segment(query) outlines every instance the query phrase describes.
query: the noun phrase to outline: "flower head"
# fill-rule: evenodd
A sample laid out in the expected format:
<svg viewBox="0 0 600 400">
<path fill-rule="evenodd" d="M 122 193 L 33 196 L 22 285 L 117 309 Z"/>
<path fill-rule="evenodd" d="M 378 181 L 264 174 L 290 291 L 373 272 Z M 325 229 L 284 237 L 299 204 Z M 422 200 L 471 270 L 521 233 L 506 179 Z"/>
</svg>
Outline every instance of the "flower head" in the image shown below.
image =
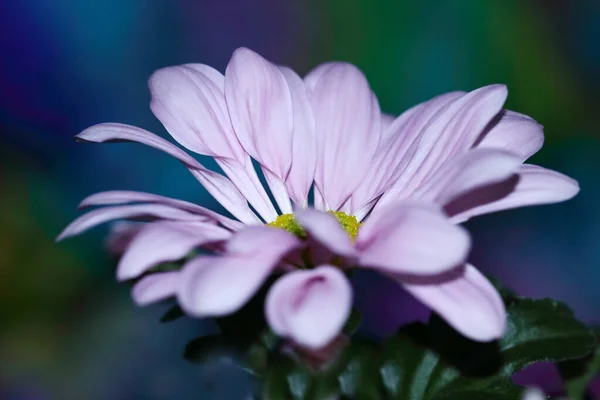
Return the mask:
<svg viewBox="0 0 600 400">
<path fill-rule="evenodd" d="M 178 158 L 218 202 L 234 217 L 228 217 L 191 203 L 146 193 L 119 191 L 98 193 L 83 200 L 82 206 L 105 206 L 81 216 L 66 228 L 59 238 L 75 235 L 95 225 L 114 219 L 153 218 L 136 232 L 119 263 L 117 273 L 119 280 L 137 278 L 159 263 L 181 259 L 198 247 L 212 252 L 189 259 L 181 271 L 145 275 L 132 290 L 140 305 L 175 295 L 189 315 L 214 316 L 235 312 L 245 304 L 273 272 L 282 273 L 266 297 L 265 314 L 273 331 L 307 348 L 322 348 L 340 333 L 352 307 L 352 290 L 344 271 L 358 266 L 376 270 L 398 281 L 403 287 L 442 316 L 450 325 L 471 339 L 485 341 L 497 338 L 504 332 L 505 310 L 500 296 L 484 276 L 465 260 L 471 247 L 468 233 L 457 224 L 480 214 L 529 205 L 556 202 L 573 197 L 578 192 L 578 183 L 559 173 L 523 162 L 542 147 L 542 127 L 529 117 L 502 109 L 508 91 L 503 85 L 491 85 L 469 92 L 452 92 L 421 103 L 395 118 L 382 113 L 364 75 L 354 66 L 344 63 L 322 64 L 302 79 L 289 68 L 274 65 L 248 49 L 236 49 L 224 75 L 207 65 L 191 64 L 161 69 L 150 77 L 151 109 L 173 138 L 191 152 L 214 157 L 224 174 L 209 170 L 179 147 L 143 129 L 121 124 L 101 124 L 88 128 L 77 136 L 81 141 L 96 142 L 123 140 L 143 143 Z M 263 174 L 268 187 L 262 186 L 258 172 Z"/>
</svg>

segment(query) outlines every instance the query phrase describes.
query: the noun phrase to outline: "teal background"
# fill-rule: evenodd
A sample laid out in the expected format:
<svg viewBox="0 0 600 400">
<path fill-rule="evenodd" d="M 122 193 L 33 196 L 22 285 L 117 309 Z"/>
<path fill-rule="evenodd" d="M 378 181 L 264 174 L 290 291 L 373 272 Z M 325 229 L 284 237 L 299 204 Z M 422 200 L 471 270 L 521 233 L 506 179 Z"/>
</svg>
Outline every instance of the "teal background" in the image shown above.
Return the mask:
<svg viewBox="0 0 600 400">
<path fill-rule="evenodd" d="M 322 61 L 339 60 L 353 62 L 365 72 L 385 111 L 396 114 L 416 103 L 448 90 L 468 90 L 492 83 L 506 83 L 510 89 L 507 107 L 533 117 L 545 126 L 546 145 L 531 161 L 561 171 L 577 179 L 583 188 L 578 198 L 564 204 L 511 211 L 480 218 L 467 224 L 474 236 L 473 263 L 487 273 L 495 275 L 526 296 L 558 298 L 569 303 L 583 321 L 600 324 L 600 212 L 599 163 L 600 61 L 600 2 L 592 0 L 385 1 L 381 0 L 286 1 L 102 0 L 8 0 L 0 3 L 0 399 L 88 399 L 92 400 L 240 398 L 239 385 L 217 384 L 210 394 L 206 384 L 216 372 L 188 365 L 180 357 L 184 342 L 206 329 L 204 322 L 188 320 L 160 326 L 157 321 L 166 305 L 139 309 L 133 306 L 126 286 L 114 282 L 113 264 L 102 248 L 106 227 L 57 245 L 53 238 L 77 215 L 76 206 L 83 197 L 99 190 L 118 189 L 141 190 L 191 200 L 214 208 L 216 204 L 176 160 L 140 145 L 80 145 L 71 138 L 90 124 L 112 121 L 134 124 L 165 136 L 166 132 L 150 112 L 146 80 L 156 68 L 179 63 L 202 62 L 223 70 L 233 49 L 245 45 L 277 63 L 288 64 L 303 74 Z M 369 328 L 381 332 L 393 331 L 401 321 L 423 316 L 424 309 L 401 293 L 396 286 L 368 273 L 357 278 L 357 299 Z M 559 391 L 551 370 L 527 378 Z"/>
</svg>

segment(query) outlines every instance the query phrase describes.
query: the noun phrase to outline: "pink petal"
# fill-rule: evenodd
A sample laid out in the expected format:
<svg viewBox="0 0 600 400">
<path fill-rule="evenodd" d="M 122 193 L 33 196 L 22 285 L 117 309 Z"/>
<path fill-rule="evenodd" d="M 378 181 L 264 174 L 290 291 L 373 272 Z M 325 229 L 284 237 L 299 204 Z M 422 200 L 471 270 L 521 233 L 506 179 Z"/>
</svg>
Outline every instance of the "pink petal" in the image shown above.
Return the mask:
<svg viewBox="0 0 600 400">
<path fill-rule="evenodd" d="M 140 306 L 144 306 L 176 295 L 179 286 L 180 278 L 180 272 L 166 272 L 164 273 L 157 273 L 146 276 L 139 280 L 132 288 L 132 296 L 136 304 Z"/>
<path fill-rule="evenodd" d="M 418 149 L 403 173 L 408 175 L 403 179 L 406 193 L 411 192 L 448 160 L 467 151 L 474 143 L 489 123 L 501 110 L 507 95 L 507 88 L 503 85 L 490 85 L 468 93 L 442 107 L 424 128 L 421 133 L 418 145 Z"/>
<path fill-rule="evenodd" d="M 217 71 L 207 65 L 197 64 L 189 64 L 159 69 L 150 77 L 149 84 L 152 97 L 150 106 L 153 112 L 162 123 L 174 139 L 187 148 L 198 153 L 215 157 L 224 157 L 243 160 L 246 156 L 235 135 L 230 121 L 224 94 L 224 77 Z"/>
<path fill-rule="evenodd" d="M 155 72 L 149 82 L 152 95 L 151 109 L 176 140 L 189 149 L 198 153 L 215 157 L 217 162 L 239 190 L 249 201 L 261 216 L 268 221 L 274 219 L 277 215 L 255 172 L 250 159 L 240 144 L 231 125 L 224 92 L 224 76 L 212 68 L 202 64 L 189 64 L 180 66 L 164 68 Z"/>
<path fill-rule="evenodd" d="M 546 400 L 549 398 L 548 397 L 544 395 L 542 391 L 532 388 L 527 388 L 525 392 L 523 398 L 523 400 Z"/>
<path fill-rule="evenodd" d="M 69 224 L 55 240 L 60 241 L 66 238 L 77 235 L 100 224 L 113 220 L 134 218 L 149 217 L 161 219 L 165 219 L 203 222 L 205 218 L 182 210 L 165 205 L 157 204 L 142 204 L 138 205 L 128 205 L 103 208 L 91 211 L 81 216 Z"/>
<path fill-rule="evenodd" d="M 310 209 L 296 211 L 296 218 L 310 236 L 328 248 L 334 253 L 348 257 L 354 257 L 356 254 L 349 236 L 347 232 L 342 227 L 337 219 L 329 213 Z"/>
<path fill-rule="evenodd" d="M 296 271 L 286 274 L 277 281 L 270 290 L 267 296 L 265 307 L 266 318 L 275 333 L 281 336 L 290 338 L 299 344 L 308 348 L 319 349 L 324 347 L 337 337 L 342 330 L 350 314 L 352 303 L 352 288 L 344 274 L 333 266 L 325 265 L 312 270 Z"/>
<path fill-rule="evenodd" d="M 135 278 L 152 267 L 164 262 L 179 260 L 187 255 L 195 248 L 201 245 L 225 240 L 232 236 L 230 232 L 215 225 L 203 223 L 163 221 L 148 224 L 142 228 L 132 241 L 120 260 L 117 269 L 117 280 L 126 280 Z"/>
<path fill-rule="evenodd" d="M 285 178 L 290 170 L 292 155 L 292 142 L 293 122 L 292 101 L 286 79 L 278 67 L 272 64 L 257 54 L 246 48 L 239 48 L 233 54 L 225 72 L 225 91 L 228 108 L 235 131 L 240 142 L 246 151 L 254 158 L 280 178 Z"/>
<path fill-rule="evenodd" d="M 251 227 L 235 234 L 226 244 L 226 252 L 224 256 L 199 256 L 185 265 L 182 271 L 182 285 L 178 295 L 180 303 L 186 312 L 199 317 L 224 315 L 234 312 L 243 306 L 255 293 L 287 253 L 300 245 L 299 239 L 283 230 L 269 227 Z"/>
<path fill-rule="evenodd" d="M 449 161 L 432 176 L 412 197 L 418 198 L 422 200 L 432 200 L 441 205 L 449 203 L 460 195 L 481 187 L 506 180 L 516 172 L 521 164 L 521 160 L 514 155 L 501 150 L 491 149 L 473 149 L 464 155 Z"/>
<path fill-rule="evenodd" d="M 381 120 L 382 140 L 385 136 L 386 131 L 387 132 L 389 128 L 396 118 L 396 116 L 389 114 L 385 113 L 381 113 Z"/>
<path fill-rule="evenodd" d="M 316 153 L 317 145 L 315 133 L 315 123 L 306 88 L 301 78 L 294 72 L 290 69 L 285 67 L 280 67 L 290 89 L 293 111 L 293 155 L 291 168 L 286 179 L 286 185 L 292 199 L 295 203 L 301 207 L 306 208 L 308 204 L 308 193 L 313 182 L 316 165 Z"/>
<path fill-rule="evenodd" d="M 108 251 L 114 255 L 121 256 L 133 239 L 139 232 L 144 227 L 144 223 L 139 223 L 124 221 L 119 221 L 112 224 L 108 235 L 105 240 L 105 245 Z"/>
<path fill-rule="evenodd" d="M 246 226 L 239 222 L 224 216 L 213 211 L 195 204 L 186 201 L 174 199 L 154 194 L 131 191 L 107 191 L 93 194 L 84 199 L 79 206 L 81 208 L 92 206 L 99 206 L 140 202 L 144 202 L 157 203 L 176 208 L 219 222 L 225 227 L 232 230 L 238 230 Z"/>
<path fill-rule="evenodd" d="M 403 113 L 390 124 L 384 133 L 373 162 L 373 166 L 369 169 L 363 182 L 352 195 L 353 205 L 352 211 L 365 208 L 368 203 L 374 203 L 374 199 L 381 196 L 382 192 L 396 192 L 384 195 L 379 203 L 381 207 L 406 195 L 405 186 L 411 175 L 410 171 L 404 172 L 411 165 L 411 161 L 415 155 L 423 129 L 431 122 L 444 107 L 464 95 L 464 92 L 451 92 L 437 97 L 415 106 Z"/>
<path fill-rule="evenodd" d="M 454 271 L 446 277 L 441 277 L 437 280 L 433 279 L 429 282 L 417 283 L 408 283 L 399 278 L 404 288 L 442 317 L 453 327 L 462 334 L 473 340 L 482 341 L 489 341 L 500 338 L 504 333 L 506 321 L 506 312 L 502 299 L 496 290 L 486 278 L 471 265 L 467 264 L 464 268 Z"/>
<path fill-rule="evenodd" d="M 177 158 L 187 166 L 191 172 L 215 199 L 237 218 L 241 221 L 248 224 L 256 224 L 261 222 L 248 206 L 246 200 L 235 186 L 226 178 L 219 174 L 207 169 L 182 150 L 158 136 L 139 128 L 127 125 L 110 123 L 96 125 L 88 128 L 75 137 L 81 140 L 95 142 L 115 141 L 120 140 L 138 142 L 166 152 Z"/>
<path fill-rule="evenodd" d="M 542 147 L 544 140 L 543 127 L 534 120 L 525 115 L 506 110 L 500 116 L 497 123 L 493 124 L 483 135 L 481 140 L 476 147 L 504 149 L 519 156 L 522 162 L 534 154 Z"/>
<path fill-rule="evenodd" d="M 359 263 L 363 266 L 383 271 L 404 273 L 418 275 L 428 275 L 437 274 L 451 269 L 464 262 L 470 248 L 470 239 L 468 234 L 462 227 L 453 225 L 445 215 L 438 209 L 420 204 L 396 203 L 384 210 L 368 217 L 359 230 L 355 246 L 359 253 Z"/>
<path fill-rule="evenodd" d="M 364 76 L 355 66 L 343 63 L 331 63 L 321 66 L 306 77 L 307 86 L 311 88 L 310 99 L 315 119 L 318 153 L 315 182 L 326 202 L 332 210 L 338 210 L 360 184 L 371 165 L 381 134 L 381 121 L 379 105 Z"/>
<path fill-rule="evenodd" d="M 464 222 L 471 217 L 509 209 L 533 205 L 554 203 L 563 201 L 573 198 L 579 191 L 579 185 L 576 181 L 563 174 L 535 165 L 524 164 L 520 167 L 516 179 L 510 179 L 503 182 L 476 190 L 461 197 L 446 207 L 447 212 L 452 216 L 452 221 L 456 223 Z"/>
</svg>

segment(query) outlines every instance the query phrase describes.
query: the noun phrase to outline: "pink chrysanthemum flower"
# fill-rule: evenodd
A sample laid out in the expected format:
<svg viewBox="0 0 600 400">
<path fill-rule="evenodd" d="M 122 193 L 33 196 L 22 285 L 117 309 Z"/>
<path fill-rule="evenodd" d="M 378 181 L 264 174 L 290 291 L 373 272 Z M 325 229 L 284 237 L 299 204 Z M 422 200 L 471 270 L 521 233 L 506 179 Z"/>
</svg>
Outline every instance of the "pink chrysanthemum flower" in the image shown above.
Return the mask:
<svg viewBox="0 0 600 400">
<path fill-rule="evenodd" d="M 452 92 L 417 105 L 396 118 L 381 113 L 379 105 L 362 72 L 348 63 L 328 63 L 318 67 L 302 79 L 289 68 L 273 65 L 252 51 L 242 48 L 235 51 L 224 75 L 201 63 L 159 69 L 150 79 L 153 112 L 176 141 L 192 152 L 213 157 L 226 175 L 210 171 L 180 148 L 143 129 L 120 124 L 97 124 L 76 136 L 85 142 L 132 141 L 152 146 L 179 159 L 235 220 L 191 203 L 145 193 L 121 191 L 102 192 L 84 199 L 82 206 L 109 206 L 91 211 L 71 223 L 58 238 L 72 236 L 108 220 L 153 217 L 129 240 L 116 272 L 119 280 L 137 278 L 159 263 L 181 259 L 196 248 L 209 248 L 213 253 L 194 257 L 179 271 L 145 275 L 133 289 L 134 299 L 141 305 L 175 295 L 186 312 L 195 316 L 218 316 L 234 312 L 243 306 L 274 271 L 283 272 L 266 297 L 265 312 L 270 327 L 278 334 L 308 348 L 322 348 L 339 334 L 352 308 L 352 290 L 344 271 L 355 266 L 373 269 L 391 277 L 467 337 L 485 342 L 502 336 L 506 314 L 501 298 L 485 277 L 466 261 L 470 246 L 469 234 L 458 224 L 474 216 L 510 208 L 561 201 L 573 197 L 579 190 L 575 181 L 559 173 L 522 162 L 542 147 L 543 128 L 529 117 L 502 109 L 508 91 L 504 85 L 491 85 L 468 93 Z M 257 160 L 275 204 L 261 183 L 251 160 Z"/>
</svg>

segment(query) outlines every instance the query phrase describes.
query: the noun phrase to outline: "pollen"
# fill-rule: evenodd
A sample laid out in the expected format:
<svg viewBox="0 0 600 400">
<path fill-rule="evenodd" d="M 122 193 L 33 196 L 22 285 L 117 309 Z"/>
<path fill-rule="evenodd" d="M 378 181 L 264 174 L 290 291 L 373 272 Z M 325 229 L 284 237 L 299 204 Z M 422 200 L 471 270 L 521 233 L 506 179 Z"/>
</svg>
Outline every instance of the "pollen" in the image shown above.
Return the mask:
<svg viewBox="0 0 600 400">
<path fill-rule="evenodd" d="M 302 227 L 295 218 L 294 214 L 289 213 L 280 215 L 273 221 L 266 225 L 277 228 L 283 229 L 299 237 L 304 238 L 306 237 L 306 233 Z"/>
<path fill-rule="evenodd" d="M 266 225 L 269 226 L 285 230 L 301 238 L 305 238 L 307 236 L 305 231 L 301 225 L 297 221 L 294 214 L 286 214 L 280 215 L 274 220 Z M 329 213 L 335 217 L 346 232 L 347 232 L 351 239 L 356 239 L 360 225 L 355 216 L 346 214 L 346 213 L 339 211 L 329 211 Z"/>
<path fill-rule="evenodd" d="M 358 231 L 361 224 L 354 215 L 349 215 L 343 212 L 339 211 L 329 211 L 329 213 L 336 217 L 340 224 L 350 237 L 354 240 L 358 234 Z"/>
</svg>

